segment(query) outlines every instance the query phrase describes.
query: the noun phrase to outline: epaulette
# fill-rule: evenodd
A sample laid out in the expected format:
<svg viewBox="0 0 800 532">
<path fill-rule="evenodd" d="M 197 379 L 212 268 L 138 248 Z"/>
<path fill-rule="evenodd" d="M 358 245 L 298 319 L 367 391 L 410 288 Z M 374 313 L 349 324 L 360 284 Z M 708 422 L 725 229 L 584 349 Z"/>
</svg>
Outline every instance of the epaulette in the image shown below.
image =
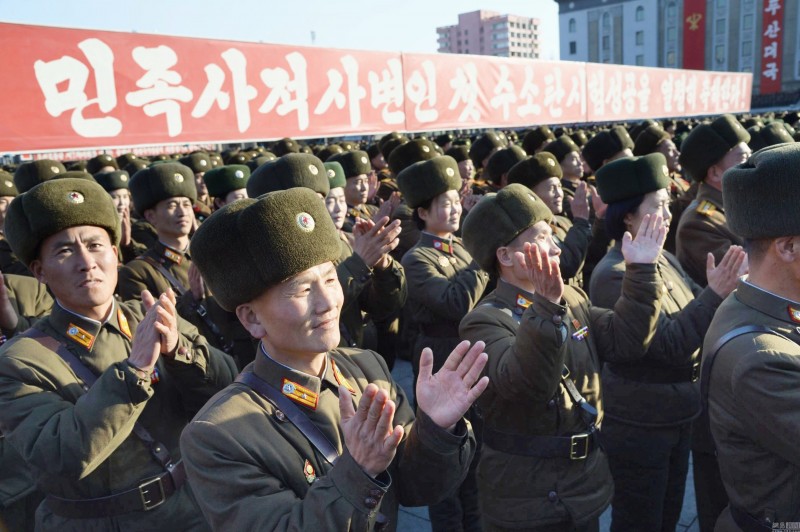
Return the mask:
<svg viewBox="0 0 800 532">
<path fill-rule="evenodd" d="M 697 213 L 705 215 L 710 216 L 716 212 L 718 208 L 714 204 L 707 200 L 702 200 L 704 201 L 700 202 L 696 210 Z"/>
</svg>

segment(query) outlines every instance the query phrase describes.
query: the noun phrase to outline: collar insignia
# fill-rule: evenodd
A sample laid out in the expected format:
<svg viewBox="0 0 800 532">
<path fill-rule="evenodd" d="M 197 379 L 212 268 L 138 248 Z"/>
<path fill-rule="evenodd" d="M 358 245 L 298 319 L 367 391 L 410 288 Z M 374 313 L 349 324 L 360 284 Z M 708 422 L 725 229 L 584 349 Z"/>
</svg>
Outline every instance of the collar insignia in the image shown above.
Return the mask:
<svg viewBox="0 0 800 532">
<path fill-rule="evenodd" d="M 800 323 L 800 308 L 796 308 L 790 305 L 789 304 L 788 309 L 789 316 L 792 321 L 796 323 Z"/>
<path fill-rule="evenodd" d="M 168 248 L 165 248 L 163 256 L 174 263 L 180 265 L 183 260 L 183 256 L 179 253 L 172 250 Z"/>
<path fill-rule="evenodd" d="M 118 308 L 117 316 L 120 330 L 129 340 L 132 339 L 132 336 L 128 322 L 126 317 L 122 310 Z"/>
<path fill-rule="evenodd" d="M 283 380 L 282 393 L 290 399 L 298 403 L 315 410 L 318 402 L 318 395 L 309 389 L 288 380 L 285 377 Z"/>
<path fill-rule="evenodd" d="M 334 377 L 338 384 L 345 386 L 352 395 L 357 395 L 354 389 L 350 383 L 343 375 L 338 368 L 333 360 L 331 358 L 331 363 L 333 371 Z"/>
<path fill-rule="evenodd" d="M 717 209 L 714 204 L 707 200 L 703 200 L 698 206 L 696 210 L 699 213 L 708 216 L 710 216 L 715 213 Z"/>
<path fill-rule="evenodd" d="M 438 239 L 433 239 L 433 247 L 438 250 L 452 255 L 454 251 L 452 244 L 449 244 L 443 241 Z"/>
<path fill-rule="evenodd" d="M 77 343 L 88 349 L 92 347 L 95 337 L 83 329 L 71 323 L 70 324 L 66 332 L 68 337 Z"/>
</svg>

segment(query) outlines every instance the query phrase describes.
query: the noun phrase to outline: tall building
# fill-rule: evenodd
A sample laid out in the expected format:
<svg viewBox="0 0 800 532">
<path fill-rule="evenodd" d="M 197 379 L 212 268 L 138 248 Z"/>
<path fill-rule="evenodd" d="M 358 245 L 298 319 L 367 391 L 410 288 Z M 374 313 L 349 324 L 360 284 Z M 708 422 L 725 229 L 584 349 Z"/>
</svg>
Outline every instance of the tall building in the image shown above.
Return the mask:
<svg viewBox="0 0 800 532">
<path fill-rule="evenodd" d="M 539 58 L 539 19 L 513 15 L 502 15 L 495 12 L 480 10 L 472 12 L 459 14 L 457 25 L 441 27 L 437 28 L 439 52 L 498 56 L 507 57 Z"/>
<path fill-rule="evenodd" d="M 707 70 L 753 72 L 754 105 L 792 103 L 800 97 L 800 8 L 796 0 L 555 0 L 559 5 L 560 55 L 563 60 Z"/>
</svg>

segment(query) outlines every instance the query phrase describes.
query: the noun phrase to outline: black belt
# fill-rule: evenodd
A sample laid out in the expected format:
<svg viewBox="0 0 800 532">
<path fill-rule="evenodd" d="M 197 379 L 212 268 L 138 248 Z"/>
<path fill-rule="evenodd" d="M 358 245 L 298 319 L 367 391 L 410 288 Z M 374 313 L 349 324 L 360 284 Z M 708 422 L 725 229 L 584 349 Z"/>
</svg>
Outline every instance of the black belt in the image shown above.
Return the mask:
<svg viewBox="0 0 800 532">
<path fill-rule="evenodd" d="M 46 504 L 54 514 L 68 518 L 103 518 L 140 511 L 150 511 L 160 506 L 185 483 L 185 473 L 183 465 L 180 461 L 178 463 L 168 466 L 169 470 L 156 477 L 145 480 L 135 487 L 122 492 L 99 498 L 74 500 L 61 498 L 51 495 L 46 495 Z"/>
<path fill-rule="evenodd" d="M 700 362 L 698 361 L 691 366 L 677 367 L 655 367 L 633 364 L 609 364 L 608 368 L 614 374 L 629 380 L 646 383 L 665 384 L 688 382 L 697 382 L 700 372 Z"/>
<path fill-rule="evenodd" d="M 584 460 L 597 446 L 597 430 L 564 437 L 511 434 L 498 431 L 488 426 L 483 427 L 483 443 L 494 450 L 520 456 L 528 456 L 544 458 L 568 458 L 572 460 Z"/>
<path fill-rule="evenodd" d="M 764 519 L 760 520 L 738 507 L 731 504 L 729 504 L 729 509 L 732 517 L 737 526 L 745 532 L 767 532 L 773 530 L 772 523 L 769 519 Z"/>
<path fill-rule="evenodd" d="M 435 324 L 420 324 L 421 332 L 426 336 L 434 338 L 449 338 L 453 337 L 457 338 L 459 335 L 458 324 L 442 323 L 437 323 Z"/>
</svg>

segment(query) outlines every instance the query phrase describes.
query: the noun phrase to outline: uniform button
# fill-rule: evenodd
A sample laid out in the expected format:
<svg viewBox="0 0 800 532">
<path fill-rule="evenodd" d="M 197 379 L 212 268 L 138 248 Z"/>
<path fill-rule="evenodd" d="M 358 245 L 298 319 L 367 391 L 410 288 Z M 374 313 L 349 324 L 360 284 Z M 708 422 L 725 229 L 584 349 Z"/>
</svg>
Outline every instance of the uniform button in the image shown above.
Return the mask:
<svg viewBox="0 0 800 532">
<path fill-rule="evenodd" d="M 559 326 L 562 324 L 563 320 L 561 315 L 554 315 L 552 320 L 554 324 L 559 325 Z"/>
<path fill-rule="evenodd" d="M 365 499 L 364 503 L 367 508 L 372 509 L 373 509 L 377 506 L 378 502 L 375 498 L 369 497 Z"/>
<path fill-rule="evenodd" d="M 276 410 L 274 415 L 277 420 L 281 422 L 284 422 L 286 418 L 285 419 L 285 414 L 281 411 L 280 410 Z"/>
<path fill-rule="evenodd" d="M 382 490 L 376 489 L 371 489 L 369 492 L 369 496 L 373 498 L 378 499 L 382 498 L 383 494 Z"/>
<path fill-rule="evenodd" d="M 548 408 L 552 408 L 556 406 L 556 400 L 554 399 L 550 399 L 547 404 Z"/>
<path fill-rule="evenodd" d="M 557 492 L 553 491 L 550 491 L 548 494 L 548 499 L 549 501 L 554 503 L 555 502 L 559 499 L 558 498 Z"/>
</svg>

